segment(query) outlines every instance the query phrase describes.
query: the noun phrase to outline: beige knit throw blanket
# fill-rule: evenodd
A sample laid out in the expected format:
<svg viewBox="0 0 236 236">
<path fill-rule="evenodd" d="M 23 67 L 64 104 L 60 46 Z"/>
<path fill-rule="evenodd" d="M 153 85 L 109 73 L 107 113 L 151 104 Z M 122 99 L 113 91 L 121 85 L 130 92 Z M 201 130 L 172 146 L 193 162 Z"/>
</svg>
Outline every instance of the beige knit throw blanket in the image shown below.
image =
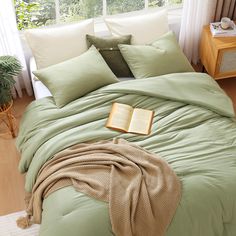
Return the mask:
<svg viewBox="0 0 236 236">
<path fill-rule="evenodd" d="M 99 200 L 104 201 L 109 203 L 109 213 L 113 231 L 116 236 L 163 236 L 173 217 L 181 197 L 181 185 L 179 180 L 176 175 L 167 163 L 161 158 L 154 154 L 148 152 L 136 145 L 130 143 L 122 139 L 115 139 L 112 141 L 105 141 L 94 143 L 84 143 L 73 146 L 55 155 L 53 159 L 47 162 L 41 169 L 34 186 L 32 192 L 28 205 L 27 213 L 32 217 L 34 223 L 41 223 L 42 203 L 43 199 L 55 190 L 69 185 L 73 185 L 75 189 Z"/>
</svg>

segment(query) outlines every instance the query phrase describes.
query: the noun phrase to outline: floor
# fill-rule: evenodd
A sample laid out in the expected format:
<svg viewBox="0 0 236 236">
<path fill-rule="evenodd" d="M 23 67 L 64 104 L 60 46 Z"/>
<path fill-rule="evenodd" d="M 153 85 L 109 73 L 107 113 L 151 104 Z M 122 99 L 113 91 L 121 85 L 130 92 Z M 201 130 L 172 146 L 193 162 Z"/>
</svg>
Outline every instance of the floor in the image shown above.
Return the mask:
<svg viewBox="0 0 236 236">
<path fill-rule="evenodd" d="M 20 156 L 15 147 L 15 139 L 12 139 L 10 135 L 0 136 L 0 216 L 10 213 L 22 210 L 25 206 L 24 201 L 24 176 L 19 173 L 17 168 Z M 32 97 L 25 96 L 21 99 L 14 100 L 13 112 L 17 120 L 18 124 L 26 107 L 33 99 Z"/>
<path fill-rule="evenodd" d="M 236 78 L 230 78 L 226 79 L 218 80 L 218 83 L 225 91 L 231 98 L 234 104 L 235 114 L 236 112 Z"/>
<path fill-rule="evenodd" d="M 20 156 L 15 147 L 15 140 L 10 137 L 4 137 L 4 138 L 0 136 L 0 216 L 3 215 L 18 211 L 23 210 L 25 206 L 24 203 L 24 176 L 19 173 L 17 167 L 19 160 Z M 219 85 L 225 90 L 227 94 L 231 97 L 234 104 L 235 112 L 236 110 L 236 78 L 231 79 L 226 79 L 218 81 Z M 32 100 L 33 98 L 25 95 L 22 99 L 17 99 L 14 103 L 14 113 L 16 117 L 18 122 L 19 122 L 26 107 Z"/>
</svg>

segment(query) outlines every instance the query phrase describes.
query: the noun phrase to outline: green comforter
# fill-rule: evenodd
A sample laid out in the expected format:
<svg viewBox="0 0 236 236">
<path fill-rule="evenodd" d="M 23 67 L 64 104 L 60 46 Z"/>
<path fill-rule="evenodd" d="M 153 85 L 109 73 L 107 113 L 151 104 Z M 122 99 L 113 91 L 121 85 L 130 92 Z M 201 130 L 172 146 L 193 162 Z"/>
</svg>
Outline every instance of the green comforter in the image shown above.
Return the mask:
<svg viewBox="0 0 236 236">
<path fill-rule="evenodd" d="M 30 104 L 24 116 L 17 141 L 17 145 L 22 154 L 19 168 L 21 172 L 27 172 L 25 186 L 27 191 L 31 190 L 39 170 L 46 161 L 59 151 L 77 143 L 120 137 L 139 145 L 167 160 L 182 181 L 182 198 L 173 220 L 168 229 L 167 236 L 236 236 L 236 121 L 231 101 L 219 87 L 215 81 L 205 74 L 197 73 L 180 73 L 139 80 L 126 81 L 110 85 L 102 88 L 74 101 L 60 109 L 56 107 L 51 97 L 35 101 Z M 112 232 L 106 203 L 100 202 L 74 190 L 73 187 L 67 187 L 57 191 L 44 200 L 43 209 L 43 218 L 40 235 L 45 236 L 111 236 Z M 105 128 L 105 123 L 108 117 L 111 106 L 113 101 L 129 104 L 133 106 L 154 110 L 155 114 L 151 135 L 147 136 L 122 133 Z"/>
</svg>

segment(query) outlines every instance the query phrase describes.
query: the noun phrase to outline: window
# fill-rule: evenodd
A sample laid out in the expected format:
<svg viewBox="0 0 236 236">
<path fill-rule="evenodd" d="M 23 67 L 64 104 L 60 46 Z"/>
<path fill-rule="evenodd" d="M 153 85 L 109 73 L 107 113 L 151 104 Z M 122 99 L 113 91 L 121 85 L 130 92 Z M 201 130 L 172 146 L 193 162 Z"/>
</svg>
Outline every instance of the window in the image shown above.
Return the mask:
<svg viewBox="0 0 236 236">
<path fill-rule="evenodd" d="M 141 10 L 145 8 L 145 1 L 143 0 L 129 1 L 131 0 L 123 0 L 117 1 L 111 0 L 107 0 L 106 3 L 107 14 L 110 15 L 112 15 L 127 12 Z"/>
<path fill-rule="evenodd" d="M 14 0 L 15 2 L 16 15 L 18 28 L 20 30 L 30 28 L 32 28 L 59 23 L 78 21 L 84 19 L 117 14 L 145 9 L 149 8 L 167 6 L 181 6 L 183 0 L 137 0 L 133 1 L 127 0 Z"/>
</svg>

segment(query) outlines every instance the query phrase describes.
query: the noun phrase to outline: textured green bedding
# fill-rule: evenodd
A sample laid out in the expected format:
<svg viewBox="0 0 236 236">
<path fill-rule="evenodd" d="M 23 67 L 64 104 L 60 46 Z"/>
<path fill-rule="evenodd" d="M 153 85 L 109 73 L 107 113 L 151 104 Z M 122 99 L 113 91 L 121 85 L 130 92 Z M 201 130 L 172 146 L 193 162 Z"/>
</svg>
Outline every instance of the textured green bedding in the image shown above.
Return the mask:
<svg viewBox="0 0 236 236">
<path fill-rule="evenodd" d="M 76 143 L 90 141 L 120 137 L 137 144 L 159 155 L 167 160 L 182 181 L 182 199 L 168 231 L 166 236 L 236 236 L 236 123 L 232 104 L 230 100 L 212 79 L 205 74 L 197 73 L 180 73 L 139 80 L 126 81 L 110 85 L 87 95 L 59 109 L 55 105 L 52 98 L 46 98 L 33 102 L 28 108 L 24 116 L 17 141 L 17 145 L 22 154 L 19 168 L 21 172 L 27 172 L 26 179 L 26 190 L 30 191 L 33 185 L 40 167 L 57 152 Z M 82 193 L 77 192 L 70 186 L 57 191 L 44 200 L 43 209 L 43 218 L 40 236 L 108 236 L 113 235 L 109 219 L 107 204 L 90 198 Z M 154 110 L 155 114 L 151 135 L 147 136 L 120 133 L 104 127 L 113 101 L 129 104 L 133 106 Z"/>
</svg>

